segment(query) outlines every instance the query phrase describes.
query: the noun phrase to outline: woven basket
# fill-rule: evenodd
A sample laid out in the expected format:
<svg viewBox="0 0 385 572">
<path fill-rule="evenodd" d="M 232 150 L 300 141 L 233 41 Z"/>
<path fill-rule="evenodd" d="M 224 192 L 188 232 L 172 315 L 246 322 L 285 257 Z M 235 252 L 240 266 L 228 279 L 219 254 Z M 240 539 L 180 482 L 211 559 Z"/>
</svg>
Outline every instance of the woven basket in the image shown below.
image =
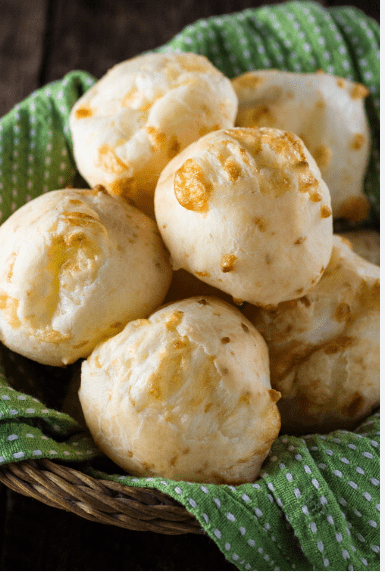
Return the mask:
<svg viewBox="0 0 385 572">
<path fill-rule="evenodd" d="M 167 495 L 155 490 L 132 487 L 110 481 L 96 479 L 70 467 L 46 459 L 35 461 L 23 461 L 6 465 L 0 468 L 0 482 L 16 492 L 33 498 L 55 508 L 63 509 L 91 521 L 112 525 L 131 530 L 144 531 L 173 535 L 190 533 L 197 534 L 205 534 L 197 520 L 179 503 Z"/>
</svg>

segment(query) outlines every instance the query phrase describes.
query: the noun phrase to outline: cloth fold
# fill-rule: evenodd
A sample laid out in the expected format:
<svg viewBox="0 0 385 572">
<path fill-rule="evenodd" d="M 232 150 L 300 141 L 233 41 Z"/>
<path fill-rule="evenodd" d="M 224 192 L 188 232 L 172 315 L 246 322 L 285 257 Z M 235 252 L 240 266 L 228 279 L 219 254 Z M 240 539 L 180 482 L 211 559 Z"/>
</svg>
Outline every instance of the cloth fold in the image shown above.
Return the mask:
<svg viewBox="0 0 385 572">
<path fill-rule="evenodd" d="M 327 435 L 281 436 L 276 440 L 257 482 L 234 487 L 171 481 L 159 478 L 139 479 L 123 474 L 106 474 L 92 466 L 92 461 L 100 457 L 100 453 L 88 434 L 71 418 L 34 397 L 33 388 L 56 383 L 51 368 L 37 368 L 0 345 L 0 465 L 28 459 L 48 458 L 66 461 L 89 461 L 88 474 L 134 486 L 156 488 L 181 502 L 198 520 L 226 557 L 241 570 L 379 570 L 379 411 L 371 416 L 355 431 L 335 431 Z M 249 70 L 272 68 L 300 72 L 324 71 L 365 84 L 371 91 L 366 103 L 372 138 L 371 156 L 365 183 L 365 190 L 372 208 L 366 225 L 379 226 L 379 25 L 354 7 L 324 8 L 316 2 L 296 1 L 247 10 L 229 15 L 200 20 L 184 29 L 167 44 L 154 51 L 163 52 L 191 51 L 205 55 L 230 78 Z M 75 102 L 96 80 L 87 72 L 75 71 L 33 93 L 0 120 L 0 223 L 26 202 L 43 193 L 69 185 L 83 187 L 87 186 L 76 170 L 68 121 L 69 112 Z M 32 389 L 24 393 L 13 389 L 14 377 L 23 378 L 24 386 Z"/>
</svg>

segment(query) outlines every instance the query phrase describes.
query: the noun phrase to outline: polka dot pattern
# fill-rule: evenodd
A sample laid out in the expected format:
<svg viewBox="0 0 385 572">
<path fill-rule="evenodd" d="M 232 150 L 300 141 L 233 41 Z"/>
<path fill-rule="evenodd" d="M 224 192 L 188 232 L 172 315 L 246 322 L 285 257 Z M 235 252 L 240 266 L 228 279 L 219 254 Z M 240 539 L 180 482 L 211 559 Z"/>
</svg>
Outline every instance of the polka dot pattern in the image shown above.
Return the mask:
<svg viewBox="0 0 385 572">
<path fill-rule="evenodd" d="M 42 457 L 47 458 L 87 460 L 95 457 L 99 452 L 92 440 L 87 436 L 79 434 L 80 430 L 76 422 L 66 414 L 47 408 L 41 401 L 26 394 L 21 394 L 13 389 L 0 372 L 0 465 L 10 462 L 30 458 Z M 35 426 L 37 417 L 39 421 L 39 426 Z"/>
<path fill-rule="evenodd" d="M 161 490 L 182 503 L 197 519 L 228 560 L 241 570 L 378 570 L 380 549 L 379 526 L 380 503 L 379 450 L 379 413 L 368 418 L 355 432 L 336 431 L 328 435 L 282 436 L 276 439 L 257 482 L 236 486 L 214 485 L 202 483 L 177 482 L 158 478 L 134 478 L 127 475 L 109 475 L 92 468 L 86 469 L 90 475 L 136 486 Z M 319 69 L 365 84 L 371 92 L 366 103 L 372 135 L 372 150 L 365 189 L 372 206 L 372 222 L 377 224 L 379 210 L 379 26 L 355 8 L 338 7 L 327 10 L 317 3 L 293 1 L 199 21 L 186 28 L 158 51 L 167 52 L 191 51 L 204 54 L 230 78 L 250 70 L 272 68 L 300 72 L 313 72 Z M 68 185 L 87 186 L 76 172 L 68 123 L 69 112 L 76 99 L 96 81 L 85 72 L 73 72 L 37 91 L 0 120 L 0 223 L 19 207 L 42 193 Z M 6 379 L 0 356 L 0 465 L 32 458 L 53 458 L 65 460 L 91 460 L 100 453 L 69 416 L 49 408 L 39 399 L 13 389 L 14 377 L 23 376 L 28 386 L 31 373 L 26 363 L 11 354 L 13 365 Z"/>
</svg>

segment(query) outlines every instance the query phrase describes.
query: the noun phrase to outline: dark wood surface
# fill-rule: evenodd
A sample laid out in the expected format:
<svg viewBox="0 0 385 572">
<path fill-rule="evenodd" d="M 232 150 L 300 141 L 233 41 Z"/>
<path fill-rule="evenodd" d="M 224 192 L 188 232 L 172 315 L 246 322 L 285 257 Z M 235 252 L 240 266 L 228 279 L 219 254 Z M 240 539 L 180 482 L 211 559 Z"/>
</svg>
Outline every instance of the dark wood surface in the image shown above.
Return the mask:
<svg viewBox="0 0 385 572">
<path fill-rule="evenodd" d="M 252 0 L 120 0 L 0 0 L 0 117 L 35 89 L 75 69 L 85 70 L 99 78 L 114 64 L 161 45 L 168 41 L 185 26 L 201 18 L 228 13 L 273 2 Z M 48 506 L 13 492 L 0 484 L 0 570 L 236 570 L 235 566 L 227 562 L 214 543 L 208 537 L 193 535 L 168 536 L 145 532 L 133 532 L 86 521 L 77 516 Z M 357 6 L 379 22 L 380 1 L 353 0 L 349 2 L 325 1 L 319 2 L 326 6 L 348 4 Z"/>
</svg>

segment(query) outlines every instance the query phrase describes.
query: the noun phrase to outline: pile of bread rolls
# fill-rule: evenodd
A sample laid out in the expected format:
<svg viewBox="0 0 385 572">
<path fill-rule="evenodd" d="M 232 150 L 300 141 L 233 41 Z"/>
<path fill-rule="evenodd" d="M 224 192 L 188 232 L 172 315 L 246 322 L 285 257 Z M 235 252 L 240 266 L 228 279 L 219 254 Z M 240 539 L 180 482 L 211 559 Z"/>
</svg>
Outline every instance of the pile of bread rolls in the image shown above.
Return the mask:
<svg viewBox="0 0 385 572">
<path fill-rule="evenodd" d="M 143 55 L 115 66 L 76 102 L 69 119 L 77 168 L 92 189 L 68 188 L 49 192 L 19 208 L 0 228 L 0 341 L 10 349 L 46 365 L 64 366 L 83 358 L 79 396 L 85 421 L 98 447 L 130 474 L 205 482 L 235 484 L 254 480 L 280 431 L 301 432 L 351 428 L 379 405 L 379 264 L 377 236 L 364 236 L 362 248 L 357 230 L 350 240 L 333 234 L 333 218 L 344 217 L 356 223 L 368 215 L 368 204 L 362 188 L 371 142 L 363 103 L 368 91 L 362 85 L 324 74 L 298 74 L 274 71 L 252 71 L 230 81 L 203 56 L 188 53 Z"/>
</svg>

